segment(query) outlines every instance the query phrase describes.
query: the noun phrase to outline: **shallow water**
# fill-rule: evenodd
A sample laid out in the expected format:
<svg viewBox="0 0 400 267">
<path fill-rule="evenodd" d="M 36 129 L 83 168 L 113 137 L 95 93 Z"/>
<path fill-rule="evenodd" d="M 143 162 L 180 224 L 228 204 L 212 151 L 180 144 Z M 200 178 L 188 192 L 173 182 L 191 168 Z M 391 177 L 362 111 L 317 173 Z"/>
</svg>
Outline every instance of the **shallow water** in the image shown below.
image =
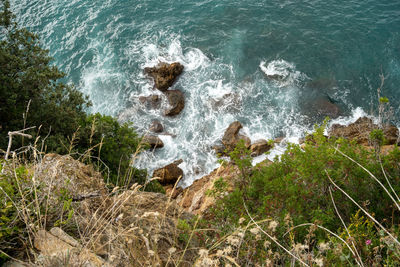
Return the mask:
<svg viewBox="0 0 400 267">
<path fill-rule="evenodd" d="M 388 96 L 396 115 L 393 120 L 399 127 L 400 79 L 400 2 L 384 0 L 348 1 L 335 1 L 309 0 L 305 1 L 275 0 L 270 1 L 250 0 L 191 1 L 119 0 L 63 1 L 13 0 L 12 5 L 20 24 L 39 34 L 45 47 L 49 49 L 55 64 L 68 74 L 68 81 L 76 84 L 79 89 L 90 97 L 94 105 L 90 111 L 118 116 L 122 120 L 132 121 L 140 132 L 146 132 L 153 118 L 160 120 L 168 132 L 177 136 L 161 135 L 165 147 L 153 153 L 143 153 L 137 165 L 152 170 L 180 158 L 184 159 L 185 185 L 209 172 L 218 165 L 211 146 L 220 140 L 226 127 L 235 120 L 241 121 L 245 131 L 253 141 L 259 138 L 268 139 L 283 136 L 292 141 L 296 140 L 315 123 L 321 122 L 324 116 L 313 111 L 312 104 L 318 99 L 328 99 L 339 106 L 344 116 L 340 121 L 347 122 L 364 112 L 376 109 L 376 89 L 379 85 L 379 75 L 382 71 L 386 76 L 383 94 Z M 174 86 L 184 92 L 186 103 L 184 111 L 174 119 L 162 116 L 166 102 L 160 110 L 148 110 L 138 102 L 139 95 L 160 94 L 153 89 L 153 84 L 142 72 L 144 67 L 156 65 L 159 61 L 180 62 L 185 66 L 185 71 Z M 278 81 L 268 79 L 266 75 L 278 74 L 283 78 Z"/>
</svg>

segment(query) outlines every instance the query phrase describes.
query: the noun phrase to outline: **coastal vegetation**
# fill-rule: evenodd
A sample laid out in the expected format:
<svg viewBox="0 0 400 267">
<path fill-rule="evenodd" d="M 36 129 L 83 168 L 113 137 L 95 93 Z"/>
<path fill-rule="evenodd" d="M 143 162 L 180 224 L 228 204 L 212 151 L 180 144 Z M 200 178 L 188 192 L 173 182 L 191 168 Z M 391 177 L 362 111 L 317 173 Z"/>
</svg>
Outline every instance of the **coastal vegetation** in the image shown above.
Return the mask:
<svg viewBox="0 0 400 267">
<path fill-rule="evenodd" d="M 149 181 L 146 171 L 133 168 L 133 161 L 142 148 L 146 148 L 130 123 L 121 123 L 111 116 L 87 113 L 91 102 L 72 85 L 60 82 L 66 76 L 52 65 L 47 50 L 42 49 L 37 36 L 17 26 L 7 0 L 2 0 L 2 10 L 0 14 L 0 148 L 5 156 L 0 161 L 0 265 L 8 261 L 20 262 L 34 266 L 398 266 L 400 262 L 399 222 L 400 204 L 400 152 L 397 139 L 388 135 L 388 129 L 382 121 L 377 126 L 366 120 L 360 121 L 369 125 L 361 134 L 364 144 L 359 139 L 342 137 L 331 133 L 325 136 L 328 120 L 316 126 L 313 133 L 307 135 L 302 145 L 288 143 L 286 151 L 272 162 L 267 160 L 253 167 L 250 138 L 238 134 L 242 124 L 236 123 L 223 138 L 224 149 L 220 170 L 227 170 L 223 176 L 217 169 L 211 189 L 198 199 L 212 198 L 210 207 L 196 215 L 188 211 L 184 203 L 190 189 L 177 189 L 179 178 L 166 191 L 157 181 Z M 273 146 L 273 141 L 266 141 L 262 147 L 267 150 Z M 388 105 L 388 99 L 379 96 L 380 105 Z M 177 166 L 180 162 L 169 167 L 181 176 Z"/>
</svg>

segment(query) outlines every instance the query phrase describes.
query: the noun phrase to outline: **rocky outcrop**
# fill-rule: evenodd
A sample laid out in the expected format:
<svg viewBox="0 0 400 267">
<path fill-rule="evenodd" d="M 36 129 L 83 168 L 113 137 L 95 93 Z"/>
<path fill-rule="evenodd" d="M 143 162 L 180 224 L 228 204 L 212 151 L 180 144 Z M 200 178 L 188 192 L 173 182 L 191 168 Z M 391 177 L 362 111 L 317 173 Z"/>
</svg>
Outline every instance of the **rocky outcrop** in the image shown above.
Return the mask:
<svg viewBox="0 0 400 267">
<path fill-rule="evenodd" d="M 251 156 L 255 157 L 261 155 L 266 152 L 270 150 L 272 147 L 272 145 L 268 143 L 268 141 L 264 139 L 261 139 L 256 141 L 250 146 Z"/>
<path fill-rule="evenodd" d="M 152 95 L 148 96 L 140 96 L 139 99 L 140 103 L 144 105 L 148 108 L 151 109 L 156 109 L 160 108 L 161 104 L 161 97 L 158 95 Z"/>
<path fill-rule="evenodd" d="M 33 240 L 33 246 L 29 253 L 35 253 L 33 262 L 25 266 L 42 266 L 46 267 L 57 266 L 85 266 L 169 266 L 168 263 L 180 261 L 180 266 L 192 266 L 198 253 L 194 248 L 199 246 L 194 239 L 189 241 L 189 245 L 178 238 L 183 232 L 177 227 L 179 220 L 190 221 L 193 217 L 165 195 L 157 193 L 143 192 L 139 191 L 140 186 L 134 185 L 128 190 L 115 188 L 110 194 L 107 189 L 100 174 L 88 166 L 68 156 L 49 154 L 44 157 L 41 163 L 34 166 L 30 171 L 38 185 L 38 203 L 47 203 L 46 208 L 46 224 L 51 230 L 40 228 L 40 224 L 35 224 Z M 74 198 L 70 204 L 74 212 L 70 221 L 66 224 L 62 224 L 68 232 L 54 226 L 54 221 L 48 213 L 53 213 L 59 217 L 65 204 L 64 198 Z M 64 222 L 69 216 L 65 215 Z"/>
<path fill-rule="evenodd" d="M 223 137 L 222 139 L 222 143 L 224 146 L 228 151 L 232 151 L 236 146 L 239 141 L 239 140 L 243 139 L 245 142 L 246 147 L 250 147 L 251 143 L 251 141 L 248 137 L 244 135 L 239 133 L 240 129 L 244 128 L 243 127 L 242 124 L 238 121 L 234 121 L 236 122 L 231 123 L 225 132 Z"/>
<path fill-rule="evenodd" d="M 194 181 L 192 185 L 184 189 L 178 188 L 173 189 L 173 187 L 171 186 L 166 187 L 166 193 L 176 200 L 177 203 L 181 206 L 187 211 L 191 213 L 204 215 L 208 209 L 215 203 L 215 198 L 207 193 L 208 191 L 213 189 L 215 180 L 222 178 L 226 182 L 227 186 L 225 192 L 232 192 L 235 181 L 240 178 L 240 172 L 237 166 L 230 164 L 226 165 L 228 166 L 222 166 L 216 169 L 208 175 Z"/>
<path fill-rule="evenodd" d="M 177 166 L 183 162 L 182 160 L 178 160 L 174 162 L 156 170 L 153 173 L 153 178 L 157 177 L 159 182 L 163 185 L 174 184 L 175 184 L 177 180 L 182 178 L 184 174 L 182 169 Z"/>
<path fill-rule="evenodd" d="M 156 136 L 152 135 L 145 135 L 142 139 L 142 143 L 145 144 L 149 145 L 151 149 L 160 148 L 164 147 L 164 144 L 160 138 Z"/>
<path fill-rule="evenodd" d="M 372 119 L 365 117 L 361 117 L 357 121 L 346 126 L 337 124 L 332 125 L 329 131 L 329 136 L 338 137 L 343 137 L 348 139 L 355 140 L 360 144 L 368 146 L 369 144 L 369 136 L 371 131 L 379 126 L 373 123 Z M 384 136 L 386 141 L 387 145 L 397 144 L 398 140 L 399 134 L 398 128 L 392 125 L 387 125 L 383 127 Z"/>
<path fill-rule="evenodd" d="M 164 131 L 164 128 L 162 124 L 157 120 L 153 120 L 150 126 L 149 130 L 152 132 L 156 133 L 160 133 Z"/>
<path fill-rule="evenodd" d="M 165 63 L 159 63 L 157 66 L 153 67 L 149 67 L 144 69 L 144 72 L 151 76 L 154 80 L 155 84 L 155 87 L 161 91 L 165 92 L 169 87 L 171 87 L 177 78 L 183 71 L 184 67 L 180 63 L 176 62 L 171 64 Z"/>
<path fill-rule="evenodd" d="M 94 170 L 92 166 L 84 164 L 67 155 L 49 154 L 45 155 L 40 164 L 37 164 L 32 171 L 34 173 L 35 179 L 40 183 L 42 187 L 38 194 L 43 193 L 43 196 L 39 196 L 39 198 L 46 198 L 56 206 L 60 201 L 60 194 L 66 194 L 74 200 L 78 200 L 86 198 L 97 198 L 103 195 L 107 192 L 103 179 L 100 173 Z"/>
<path fill-rule="evenodd" d="M 169 90 L 165 92 L 165 93 L 168 99 L 169 104 L 171 107 L 171 108 L 165 111 L 165 115 L 168 116 L 175 116 L 179 114 L 184 109 L 185 103 L 184 96 L 182 92 L 178 90 Z"/>
</svg>

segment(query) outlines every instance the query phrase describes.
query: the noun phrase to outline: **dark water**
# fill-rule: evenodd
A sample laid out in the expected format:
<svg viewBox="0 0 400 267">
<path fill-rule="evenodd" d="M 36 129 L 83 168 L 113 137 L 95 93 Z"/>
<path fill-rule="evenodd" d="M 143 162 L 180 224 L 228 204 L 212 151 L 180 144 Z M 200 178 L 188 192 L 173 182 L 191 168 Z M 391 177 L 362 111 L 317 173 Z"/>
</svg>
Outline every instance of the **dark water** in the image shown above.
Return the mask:
<svg viewBox="0 0 400 267">
<path fill-rule="evenodd" d="M 183 157 L 187 183 L 214 168 L 216 159 L 210 146 L 221 138 L 224 130 L 233 120 L 240 120 L 245 126 L 245 130 L 252 140 L 259 138 L 272 138 L 283 135 L 292 140 L 297 138 L 315 122 L 320 122 L 324 115 L 316 113 L 314 103 L 320 100 L 337 103 L 343 116 L 355 115 L 375 109 L 377 101 L 376 91 L 381 71 L 386 76 L 383 94 L 388 97 L 396 115 L 392 121 L 399 126 L 400 80 L 400 1 L 375 0 L 357 1 L 332 0 L 284 1 L 235 0 L 205 1 L 175 1 L 81 0 L 65 1 L 13 0 L 12 4 L 20 23 L 40 35 L 44 46 L 49 48 L 57 66 L 68 74 L 68 81 L 73 82 L 92 99 L 94 105 L 91 111 L 115 115 L 134 122 L 139 131 L 145 131 L 152 119 L 160 119 L 169 132 L 176 134 L 176 138 L 161 136 L 167 146 L 154 154 L 144 154 L 139 165 L 151 169 Z M 142 73 L 143 67 L 155 65 L 159 61 L 181 61 L 185 66 L 185 72 L 174 86 L 185 92 L 186 104 L 184 112 L 176 118 L 164 118 L 162 110 L 148 110 L 139 104 L 137 96 L 158 93 L 152 90 L 152 84 Z M 283 79 L 277 82 L 266 78 L 265 73 L 282 75 Z"/>
</svg>

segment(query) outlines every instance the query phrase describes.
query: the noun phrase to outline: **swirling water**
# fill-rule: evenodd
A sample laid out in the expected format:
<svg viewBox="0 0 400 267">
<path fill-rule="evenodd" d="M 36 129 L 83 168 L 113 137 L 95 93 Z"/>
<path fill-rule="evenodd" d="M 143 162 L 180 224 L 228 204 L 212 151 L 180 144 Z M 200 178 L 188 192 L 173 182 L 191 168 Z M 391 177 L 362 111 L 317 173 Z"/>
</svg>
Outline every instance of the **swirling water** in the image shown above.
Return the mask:
<svg viewBox="0 0 400 267">
<path fill-rule="evenodd" d="M 139 132 L 145 133 L 153 119 L 161 120 L 168 132 L 177 136 L 162 135 L 165 147 L 153 153 L 143 153 L 137 165 L 152 170 L 182 157 L 186 185 L 216 167 L 216 158 L 211 146 L 221 138 L 226 127 L 236 119 L 243 123 L 245 132 L 254 140 L 261 138 L 267 139 L 282 136 L 294 141 L 324 118 L 311 108 L 313 101 L 324 98 L 334 102 L 341 108 L 343 117 L 338 120 L 344 123 L 376 108 L 376 90 L 381 72 L 386 75 L 383 94 L 388 96 L 395 113 L 392 121 L 399 126 L 400 80 L 400 2 L 385 0 L 346 1 L 342 0 L 307 0 L 303 1 L 285 0 L 196 0 L 165 1 L 147 0 L 50 0 L 12 0 L 12 5 L 20 24 L 39 34 L 44 46 L 49 49 L 55 64 L 68 74 L 68 80 L 91 98 L 93 105 L 90 111 L 118 116 L 121 120 L 132 121 Z M 184 91 L 186 104 L 184 111 L 176 118 L 163 117 L 163 110 L 148 110 L 137 100 L 140 95 L 161 94 L 153 89 L 152 83 L 142 72 L 144 67 L 156 65 L 160 61 L 180 61 L 186 68 L 174 87 Z M 266 75 L 277 74 L 284 78 L 278 81 L 267 79 Z"/>
</svg>

